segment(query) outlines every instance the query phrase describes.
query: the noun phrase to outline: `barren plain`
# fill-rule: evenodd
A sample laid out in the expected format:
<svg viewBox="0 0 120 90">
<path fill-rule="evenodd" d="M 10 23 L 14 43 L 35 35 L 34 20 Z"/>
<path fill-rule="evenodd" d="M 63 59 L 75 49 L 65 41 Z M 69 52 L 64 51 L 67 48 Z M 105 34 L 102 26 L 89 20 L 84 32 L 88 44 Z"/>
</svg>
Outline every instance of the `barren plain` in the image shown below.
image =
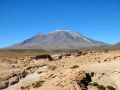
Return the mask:
<svg viewBox="0 0 120 90">
<path fill-rule="evenodd" d="M 32 52 L 28 54 L 25 52 L 27 54 L 21 53 L 20 54 L 14 53 L 0 52 L 0 90 L 120 90 L 120 51 L 111 51 L 105 52 L 93 51 L 89 51 L 85 52 L 83 51 L 79 51 L 81 52 L 71 53 L 38 53 L 40 52 L 34 53 Z"/>
</svg>

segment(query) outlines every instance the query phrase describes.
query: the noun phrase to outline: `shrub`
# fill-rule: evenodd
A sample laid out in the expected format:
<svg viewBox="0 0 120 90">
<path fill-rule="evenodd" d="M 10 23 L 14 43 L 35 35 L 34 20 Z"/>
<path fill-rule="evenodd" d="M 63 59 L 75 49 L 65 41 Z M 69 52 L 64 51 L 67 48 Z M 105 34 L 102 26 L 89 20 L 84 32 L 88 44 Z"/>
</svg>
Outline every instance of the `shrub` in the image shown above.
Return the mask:
<svg viewBox="0 0 120 90">
<path fill-rule="evenodd" d="M 29 86 L 21 86 L 21 89 L 29 89 Z"/>
<path fill-rule="evenodd" d="M 99 86 L 99 84 L 95 82 L 91 84 L 94 86 Z"/>
<path fill-rule="evenodd" d="M 91 77 L 95 76 L 94 75 L 94 72 L 91 72 Z"/>
<path fill-rule="evenodd" d="M 115 88 L 111 86 L 107 86 L 107 89 L 110 90 L 117 90 Z"/>
<path fill-rule="evenodd" d="M 80 67 L 77 65 L 75 65 L 69 68 L 73 69 Z"/>
<path fill-rule="evenodd" d="M 104 49 L 104 52 L 107 53 L 108 53 L 108 49 Z"/>
<path fill-rule="evenodd" d="M 51 66 L 51 70 L 54 70 L 58 67 L 55 66 Z"/>
<path fill-rule="evenodd" d="M 46 81 L 37 81 L 37 82 L 33 84 L 33 88 L 37 88 L 41 86 L 42 86 L 42 84 Z"/>
<path fill-rule="evenodd" d="M 97 86 L 98 90 L 106 90 L 106 89 L 103 85 L 99 85 Z"/>
<path fill-rule="evenodd" d="M 102 85 L 100 85 L 96 82 L 89 84 L 98 88 L 98 90 L 107 90 L 105 89 L 110 90 L 116 90 L 114 87 L 110 86 L 106 86 L 106 87 Z"/>
<path fill-rule="evenodd" d="M 25 89 L 26 88 L 22 86 L 21 89 Z"/>
</svg>

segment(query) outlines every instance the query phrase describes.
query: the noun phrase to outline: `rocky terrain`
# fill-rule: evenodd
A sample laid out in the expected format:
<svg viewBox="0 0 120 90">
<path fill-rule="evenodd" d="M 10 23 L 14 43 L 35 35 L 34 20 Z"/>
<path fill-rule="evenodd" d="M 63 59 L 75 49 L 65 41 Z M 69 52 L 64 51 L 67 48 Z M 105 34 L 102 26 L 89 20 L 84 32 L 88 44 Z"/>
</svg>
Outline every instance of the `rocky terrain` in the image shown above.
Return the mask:
<svg viewBox="0 0 120 90">
<path fill-rule="evenodd" d="M 7 57 L 0 57 L 0 90 L 120 90 L 120 79 L 119 81 L 120 75 L 120 51 L 109 51 L 103 52 L 91 51 L 85 52 L 81 51 L 83 52 L 71 53 L 60 53 L 54 54 L 56 53 L 50 54 L 44 54 L 17 56 L 11 57 L 7 55 L 5 56 Z"/>
</svg>

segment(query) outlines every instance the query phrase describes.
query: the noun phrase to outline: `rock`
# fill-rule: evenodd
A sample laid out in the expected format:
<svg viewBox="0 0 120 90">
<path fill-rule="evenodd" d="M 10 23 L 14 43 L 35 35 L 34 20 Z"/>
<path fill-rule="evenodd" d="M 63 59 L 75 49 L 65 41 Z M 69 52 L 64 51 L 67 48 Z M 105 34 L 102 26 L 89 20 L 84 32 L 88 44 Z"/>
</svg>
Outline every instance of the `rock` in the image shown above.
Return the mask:
<svg viewBox="0 0 120 90">
<path fill-rule="evenodd" d="M 75 57 L 76 57 L 88 54 L 88 53 L 81 51 L 79 52 L 76 54 L 75 53 Z"/>
<path fill-rule="evenodd" d="M 71 56 L 71 54 L 70 53 L 67 53 L 63 54 L 63 56 Z"/>
<path fill-rule="evenodd" d="M 26 75 L 34 73 L 35 70 L 34 67 L 31 66 L 31 67 L 26 68 Z"/>
<path fill-rule="evenodd" d="M 51 57 L 55 60 L 57 60 L 62 59 L 62 55 L 60 54 L 56 54 L 58 55 L 54 55 Z"/>
<path fill-rule="evenodd" d="M 77 84 L 81 87 L 82 87 L 83 90 L 86 90 L 88 85 L 90 84 L 88 83 L 92 81 L 91 77 L 88 73 L 84 74 L 87 75 L 81 80 L 77 80 Z"/>
<path fill-rule="evenodd" d="M 44 55 L 37 55 L 34 59 L 38 60 L 39 59 L 48 59 L 50 61 L 54 60 L 53 59 L 50 55 L 46 54 L 42 54 Z"/>
<path fill-rule="evenodd" d="M 0 81 L 0 89 L 4 89 L 8 87 L 9 83 L 7 79 L 6 81 Z"/>
<path fill-rule="evenodd" d="M 28 74 L 26 75 L 34 73 L 35 70 L 33 69 L 29 69 L 31 70 L 26 70 L 26 74 Z"/>
<path fill-rule="evenodd" d="M 66 58 L 70 58 L 71 55 L 72 57 L 72 54 L 70 53 L 63 53 L 61 57 L 65 59 Z"/>
<path fill-rule="evenodd" d="M 21 76 L 21 78 L 25 78 L 27 74 L 25 69 L 21 74 L 20 78 Z"/>
<path fill-rule="evenodd" d="M 92 78 L 89 78 L 87 74 L 83 71 L 78 70 L 74 70 L 68 69 L 70 70 L 64 71 L 67 73 L 64 73 L 60 76 L 59 77 L 55 77 L 51 79 L 42 86 L 41 90 L 46 90 L 46 88 L 49 88 L 49 90 L 87 90 L 87 86 L 85 85 L 89 85 L 88 84 L 91 79 Z"/>
<path fill-rule="evenodd" d="M 76 85 L 70 84 L 66 85 L 68 86 L 63 87 L 63 90 L 79 90 L 74 86 Z M 83 89 L 78 89 L 81 90 Z"/>
<path fill-rule="evenodd" d="M 9 79 L 9 84 L 10 86 L 16 84 L 18 81 L 19 83 L 19 78 L 20 77 L 16 76 Z"/>
</svg>

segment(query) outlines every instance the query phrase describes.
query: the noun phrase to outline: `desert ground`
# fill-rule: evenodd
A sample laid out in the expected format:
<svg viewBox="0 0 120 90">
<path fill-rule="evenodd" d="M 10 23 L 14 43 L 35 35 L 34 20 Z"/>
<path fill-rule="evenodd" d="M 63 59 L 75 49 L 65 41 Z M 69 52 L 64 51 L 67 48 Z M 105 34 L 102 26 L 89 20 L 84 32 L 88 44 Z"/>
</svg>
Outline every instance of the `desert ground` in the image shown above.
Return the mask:
<svg viewBox="0 0 120 90">
<path fill-rule="evenodd" d="M 27 54 L 28 52 L 17 54 L 17 52 L 12 53 L 4 52 L 0 52 L 0 90 L 120 90 L 120 51 L 106 51 L 108 52 L 90 51 L 85 52 L 83 51 L 79 51 L 81 52 L 69 53 L 51 53 L 53 54 L 47 53 L 41 53 L 39 52 L 35 53 L 29 52 L 31 53 Z"/>
</svg>

